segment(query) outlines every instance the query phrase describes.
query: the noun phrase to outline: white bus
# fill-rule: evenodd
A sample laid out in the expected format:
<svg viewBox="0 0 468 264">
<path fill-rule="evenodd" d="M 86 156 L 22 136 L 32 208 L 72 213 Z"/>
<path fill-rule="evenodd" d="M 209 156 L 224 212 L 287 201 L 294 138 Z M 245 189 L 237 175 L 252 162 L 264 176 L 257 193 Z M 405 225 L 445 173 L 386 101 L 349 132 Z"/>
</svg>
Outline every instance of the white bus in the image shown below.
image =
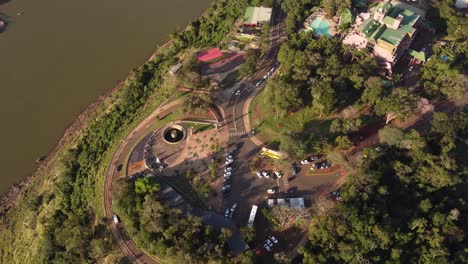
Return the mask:
<svg viewBox="0 0 468 264">
<path fill-rule="evenodd" d="M 253 226 L 255 218 L 257 211 L 258 206 L 254 205 L 253 204 L 252 208 L 248 222 L 248 226 Z"/>
</svg>

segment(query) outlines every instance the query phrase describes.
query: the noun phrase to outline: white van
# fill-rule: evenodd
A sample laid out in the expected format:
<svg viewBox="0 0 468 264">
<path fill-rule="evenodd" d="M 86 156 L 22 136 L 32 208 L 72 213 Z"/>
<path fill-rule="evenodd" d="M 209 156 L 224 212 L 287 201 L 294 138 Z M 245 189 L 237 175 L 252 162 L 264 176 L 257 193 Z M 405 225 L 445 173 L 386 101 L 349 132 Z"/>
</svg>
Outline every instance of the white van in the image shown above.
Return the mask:
<svg viewBox="0 0 468 264">
<path fill-rule="evenodd" d="M 113 220 L 115 224 L 119 224 L 120 222 L 118 217 L 115 213 L 113 216 Z"/>
</svg>

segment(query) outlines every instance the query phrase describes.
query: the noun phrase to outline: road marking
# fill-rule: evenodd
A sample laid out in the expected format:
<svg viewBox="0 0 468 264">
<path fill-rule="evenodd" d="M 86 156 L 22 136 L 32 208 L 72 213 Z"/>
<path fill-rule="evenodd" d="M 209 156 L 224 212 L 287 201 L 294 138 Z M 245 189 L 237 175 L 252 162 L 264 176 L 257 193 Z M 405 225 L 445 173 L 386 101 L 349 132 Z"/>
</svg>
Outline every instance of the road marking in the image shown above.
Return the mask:
<svg viewBox="0 0 468 264">
<path fill-rule="evenodd" d="M 237 132 L 233 132 L 229 133 L 229 135 L 230 137 L 241 136 L 245 135 L 249 132 L 245 131 L 239 131 Z"/>
</svg>

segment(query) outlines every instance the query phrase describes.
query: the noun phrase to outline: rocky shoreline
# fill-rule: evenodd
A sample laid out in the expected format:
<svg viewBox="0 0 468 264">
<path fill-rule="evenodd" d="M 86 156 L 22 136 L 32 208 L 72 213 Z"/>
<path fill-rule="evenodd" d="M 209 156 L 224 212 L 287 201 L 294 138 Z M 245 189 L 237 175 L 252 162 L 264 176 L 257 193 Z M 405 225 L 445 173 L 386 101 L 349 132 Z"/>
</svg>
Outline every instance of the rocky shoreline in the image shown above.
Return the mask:
<svg viewBox="0 0 468 264">
<path fill-rule="evenodd" d="M 98 109 L 100 105 L 123 85 L 123 82 L 119 82 L 114 88 L 102 95 L 94 102 L 78 115 L 73 123 L 65 129 L 64 134 L 56 145 L 40 163 L 33 173 L 18 183 L 12 185 L 5 194 L 0 197 L 0 217 L 2 217 L 13 207 L 17 204 L 23 192 L 30 184 L 34 179 L 36 174 L 41 172 L 49 167 L 52 159 L 62 147 L 69 143 L 70 140 L 76 136 L 82 131 L 90 116 Z"/>
</svg>

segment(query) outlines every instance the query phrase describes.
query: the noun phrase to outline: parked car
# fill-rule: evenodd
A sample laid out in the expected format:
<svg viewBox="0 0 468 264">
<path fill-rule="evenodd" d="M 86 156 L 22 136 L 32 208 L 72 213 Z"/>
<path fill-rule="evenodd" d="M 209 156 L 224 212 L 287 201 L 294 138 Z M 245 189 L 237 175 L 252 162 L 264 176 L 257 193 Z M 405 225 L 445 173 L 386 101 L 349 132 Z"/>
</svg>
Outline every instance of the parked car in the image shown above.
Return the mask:
<svg viewBox="0 0 468 264">
<path fill-rule="evenodd" d="M 225 165 L 230 165 L 233 161 L 234 160 L 226 160 Z"/>
<path fill-rule="evenodd" d="M 229 215 L 229 219 L 232 219 L 233 217 L 233 213 L 235 212 L 231 211 L 230 211 Z"/>
<path fill-rule="evenodd" d="M 231 209 L 226 209 L 225 211 L 225 215 L 223 215 L 227 218 L 229 218 L 230 210 Z"/>
<path fill-rule="evenodd" d="M 305 165 L 303 164 L 309 164 L 310 162 L 308 158 L 307 158 L 303 160 L 301 160 L 301 164 Z"/>
<path fill-rule="evenodd" d="M 120 172 L 122 169 L 123 165 L 122 164 L 118 164 L 116 167 L 116 172 Z"/>
<path fill-rule="evenodd" d="M 224 184 L 230 184 L 231 182 L 231 181 L 230 177 L 225 177 L 223 181 Z"/>
<path fill-rule="evenodd" d="M 256 172 L 256 175 L 260 178 L 262 178 L 262 174 L 260 172 Z"/>
<path fill-rule="evenodd" d="M 272 194 L 276 193 L 275 189 L 269 189 L 268 188 L 267 193 Z"/>
<path fill-rule="evenodd" d="M 263 78 L 264 79 L 266 80 L 269 76 L 268 77 L 268 73 L 264 75 Z"/>
<path fill-rule="evenodd" d="M 277 238 L 272 235 L 271 236 L 270 234 L 269 239 L 275 243 L 276 245 L 278 242 L 278 240 L 276 239 Z"/>
<path fill-rule="evenodd" d="M 236 90 L 235 95 L 238 96 L 239 96 L 241 92 L 238 88 L 238 90 Z"/>
<path fill-rule="evenodd" d="M 261 171 L 262 176 L 267 177 L 268 175 L 269 174 L 265 171 Z"/>
<path fill-rule="evenodd" d="M 225 171 L 224 176 L 231 176 L 232 173 L 229 171 L 227 172 L 226 173 Z"/>
<path fill-rule="evenodd" d="M 115 213 L 113 216 L 113 221 L 115 224 L 119 224 L 120 222 L 120 221 L 117 215 Z"/>
<path fill-rule="evenodd" d="M 271 248 L 266 244 L 265 243 L 264 247 L 269 253 L 271 250 Z"/>
<path fill-rule="evenodd" d="M 254 85 L 257 87 L 258 87 L 262 84 L 262 80 L 260 80 Z"/>
<path fill-rule="evenodd" d="M 222 189 L 223 190 L 227 190 L 231 188 L 230 184 L 227 184 L 223 186 Z"/>
<path fill-rule="evenodd" d="M 228 155 L 226 158 L 226 160 L 233 160 L 233 159 L 232 155 Z"/>
<path fill-rule="evenodd" d="M 232 209 L 230 210 L 234 212 L 238 206 L 238 204 L 236 203 L 234 203 L 231 208 Z"/>
<path fill-rule="evenodd" d="M 273 242 L 268 239 L 267 238 L 266 243 L 267 243 L 269 247 L 273 247 Z"/>
<path fill-rule="evenodd" d="M 268 179 L 270 178 L 270 174 L 268 173 L 267 173 L 263 176 Z"/>
<path fill-rule="evenodd" d="M 226 167 L 224 171 L 227 173 L 227 172 L 231 172 L 232 171 L 232 167 L 228 166 L 229 167 Z"/>
<path fill-rule="evenodd" d="M 278 171 L 276 171 L 274 172 L 277 177 L 280 178 L 282 177 L 282 174 Z"/>
</svg>

